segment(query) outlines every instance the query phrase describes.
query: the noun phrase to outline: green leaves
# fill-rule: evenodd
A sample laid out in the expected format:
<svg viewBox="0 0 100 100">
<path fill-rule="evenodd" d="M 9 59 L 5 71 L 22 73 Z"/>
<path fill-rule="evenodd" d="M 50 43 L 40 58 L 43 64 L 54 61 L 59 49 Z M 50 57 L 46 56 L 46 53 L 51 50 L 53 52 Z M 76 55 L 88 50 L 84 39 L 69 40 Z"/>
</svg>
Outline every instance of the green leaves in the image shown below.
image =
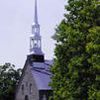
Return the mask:
<svg viewBox="0 0 100 100">
<path fill-rule="evenodd" d="M 68 5 L 64 7 L 68 12 L 69 13 L 65 14 L 65 18 L 60 24 L 57 28 L 55 33 L 54 38 L 56 41 L 55 56 L 55 60 L 54 65 L 51 70 L 53 75 L 52 76 L 52 82 L 50 83 L 54 91 L 54 100 L 99 100 L 100 96 L 100 87 L 99 89 L 100 81 L 100 7 L 99 5 L 100 1 L 96 0 L 68 0 Z"/>
<path fill-rule="evenodd" d="M 21 73 L 21 69 L 18 69 L 16 70 L 14 65 L 13 65 L 9 63 L 5 63 L 5 64 L 0 66 L 0 100 L 14 100 L 15 92 L 16 87 L 19 81 L 19 80 Z"/>
</svg>

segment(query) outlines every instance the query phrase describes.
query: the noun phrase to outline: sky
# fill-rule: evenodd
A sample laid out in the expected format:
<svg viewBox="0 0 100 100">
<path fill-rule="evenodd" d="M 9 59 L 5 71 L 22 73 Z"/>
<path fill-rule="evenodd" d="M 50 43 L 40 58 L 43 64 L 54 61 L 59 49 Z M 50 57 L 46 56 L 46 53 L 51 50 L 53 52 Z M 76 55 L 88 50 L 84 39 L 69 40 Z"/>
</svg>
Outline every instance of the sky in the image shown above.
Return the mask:
<svg viewBox="0 0 100 100">
<path fill-rule="evenodd" d="M 0 0 L 0 64 L 4 64 L 5 62 L 9 62 L 13 64 L 18 68 L 22 68 L 24 66 L 25 62 L 26 59 L 29 52 L 29 37 L 31 34 L 31 28 L 34 18 L 34 0 Z M 63 18 L 64 10 L 65 0 L 37 0 L 38 4 L 38 16 L 39 22 L 41 29 L 42 43 L 42 50 L 45 55 L 45 58 L 48 59 L 52 59 L 54 58 L 54 54 L 55 42 L 51 37 L 54 35 L 55 31 L 55 29 L 59 24 Z"/>
</svg>

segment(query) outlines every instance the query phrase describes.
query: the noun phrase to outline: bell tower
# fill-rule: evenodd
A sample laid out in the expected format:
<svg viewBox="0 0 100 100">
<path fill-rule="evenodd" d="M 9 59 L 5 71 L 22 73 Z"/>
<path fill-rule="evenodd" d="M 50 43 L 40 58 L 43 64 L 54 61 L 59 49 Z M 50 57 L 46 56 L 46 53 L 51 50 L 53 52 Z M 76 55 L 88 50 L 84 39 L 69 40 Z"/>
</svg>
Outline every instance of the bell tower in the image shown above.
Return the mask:
<svg viewBox="0 0 100 100">
<path fill-rule="evenodd" d="M 30 51 L 29 58 L 32 58 L 34 61 L 44 61 L 44 55 L 41 49 L 41 41 L 40 30 L 40 26 L 38 22 L 38 18 L 37 7 L 37 0 L 35 0 L 35 4 L 34 8 L 35 6 L 34 11 L 34 21 L 32 25 L 32 33 L 30 37 Z M 30 56 L 31 56 L 32 57 L 30 57 Z"/>
</svg>

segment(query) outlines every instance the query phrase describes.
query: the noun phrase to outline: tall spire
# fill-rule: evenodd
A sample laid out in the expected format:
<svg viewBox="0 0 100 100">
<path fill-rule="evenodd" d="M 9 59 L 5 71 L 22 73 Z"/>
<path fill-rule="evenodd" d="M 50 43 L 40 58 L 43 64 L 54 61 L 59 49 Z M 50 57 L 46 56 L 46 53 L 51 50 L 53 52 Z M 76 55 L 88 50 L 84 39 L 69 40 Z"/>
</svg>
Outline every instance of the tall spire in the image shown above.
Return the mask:
<svg viewBox="0 0 100 100">
<path fill-rule="evenodd" d="M 41 49 L 41 39 L 40 30 L 40 26 L 38 22 L 38 18 L 37 9 L 37 0 L 34 0 L 35 3 L 34 8 L 35 8 L 34 11 L 34 21 L 32 25 L 32 33 L 30 37 L 30 52 L 28 56 L 28 59 L 32 60 L 30 61 L 40 62 L 44 62 L 44 55 Z"/>
<path fill-rule="evenodd" d="M 34 8 L 35 6 L 34 13 L 34 23 L 32 25 L 32 35 L 30 37 L 30 53 L 32 53 L 36 55 L 43 55 L 42 51 L 41 50 L 41 41 L 40 30 L 40 26 L 38 22 L 38 18 L 37 9 L 37 0 L 35 0 L 35 4 Z"/>
<path fill-rule="evenodd" d="M 34 14 L 34 23 L 37 24 L 38 24 L 38 19 L 37 6 L 37 0 L 35 0 L 35 6 L 33 7 L 35 7 L 34 11 L 35 9 Z"/>
<path fill-rule="evenodd" d="M 40 26 L 38 22 L 38 17 L 37 4 L 37 0 L 35 0 L 35 1 L 34 5 L 35 3 L 34 8 L 34 21 L 32 27 L 32 32 L 35 36 L 36 34 L 40 35 Z"/>
</svg>

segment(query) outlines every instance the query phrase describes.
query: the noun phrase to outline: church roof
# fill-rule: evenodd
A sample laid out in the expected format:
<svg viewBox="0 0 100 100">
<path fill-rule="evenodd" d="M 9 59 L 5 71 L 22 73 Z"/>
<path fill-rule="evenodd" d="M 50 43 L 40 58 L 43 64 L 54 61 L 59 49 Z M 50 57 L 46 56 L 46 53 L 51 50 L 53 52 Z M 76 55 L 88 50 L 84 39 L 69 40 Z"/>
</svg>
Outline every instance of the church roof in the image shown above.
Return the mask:
<svg viewBox="0 0 100 100">
<path fill-rule="evenodd" d="M 32 67 L 32 73 L 33 77 L 35 80 L 38 90 L 51 90 L 51 86 L 50 88 L 49 84 L 51 80 L 50 76 L 51 78 L 50 68 L 53 63 L 53 61 L 47 61 L 43 62 L 33 62 Z"/>
</svg>

